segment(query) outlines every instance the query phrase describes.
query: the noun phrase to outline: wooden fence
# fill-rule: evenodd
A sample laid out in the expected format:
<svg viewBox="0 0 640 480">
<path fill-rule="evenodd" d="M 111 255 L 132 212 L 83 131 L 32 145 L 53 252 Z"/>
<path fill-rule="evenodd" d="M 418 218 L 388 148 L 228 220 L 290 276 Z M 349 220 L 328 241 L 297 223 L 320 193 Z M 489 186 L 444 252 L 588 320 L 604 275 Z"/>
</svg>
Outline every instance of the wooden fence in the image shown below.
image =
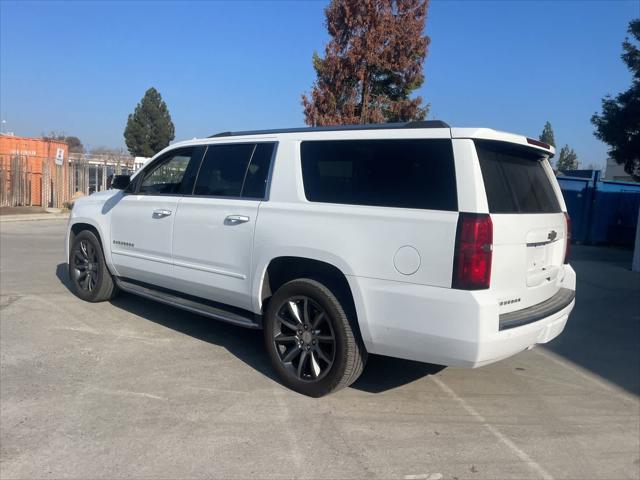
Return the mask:
<svg viewBox="0 0 640 480">
<path fill-rule="evenodd" d="M 31 191 L 34 181 L 38 181 L 34 177 L 34 173 L 29 170 L 26 158 L 21 156 L 15 156 L 9 159 L 9 165 L 3 163 L 0 167 L 0 206 L 31 206 L 33 202 Z"/>
<path fill-rule="evenodd" d="M 43 159 L 40 164 L 32 158 L 21 156 L 13 156 L 8 162 L 0 163 L 0 206 L 36 206 L 59 208 L 64 208 L 76 192 L 86 195 L 107 189 L 110 178 L 114 175 L 133 173 L 133 158 L 124 156 L 101 156 L 77 155 L 72 158 L 66 159 L 63 165 L 58 165 L 51 159 Z"/>
</svg>

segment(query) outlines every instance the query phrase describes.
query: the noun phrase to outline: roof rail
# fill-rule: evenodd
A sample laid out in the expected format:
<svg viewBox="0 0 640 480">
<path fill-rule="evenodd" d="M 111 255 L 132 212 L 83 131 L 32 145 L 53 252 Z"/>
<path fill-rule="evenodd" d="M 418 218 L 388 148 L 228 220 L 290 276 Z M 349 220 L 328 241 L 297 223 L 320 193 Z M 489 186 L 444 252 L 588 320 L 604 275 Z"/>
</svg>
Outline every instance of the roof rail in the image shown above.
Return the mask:
<svg viewBox="0 0 640 480">
<path fill-rule="evenodd" d="M 209 138 L 237 136 L 267 134 L 293 133 L 306 132 L 341 131 L 362 130 L 387 129 L 407 129 L 430 128 L 449 128 L 448 124 L 439 120 L 424 120 L 422 121 L 399 122 L 393 123 L 365 124 L 345 125 L 291 128 L 281 129 L 243 131 L 234 132 L 228 131 L 218 133 L 210 136 Z"/>
</svg>

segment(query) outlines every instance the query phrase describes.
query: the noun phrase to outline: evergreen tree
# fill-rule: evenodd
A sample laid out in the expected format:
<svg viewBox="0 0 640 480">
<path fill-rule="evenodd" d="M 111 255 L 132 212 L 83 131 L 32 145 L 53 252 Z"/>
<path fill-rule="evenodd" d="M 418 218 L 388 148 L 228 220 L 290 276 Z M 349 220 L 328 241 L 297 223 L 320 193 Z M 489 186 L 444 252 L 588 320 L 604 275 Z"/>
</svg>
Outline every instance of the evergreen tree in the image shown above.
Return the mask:
<svg viewBox="0 0 640 480">
<path fill-rule="evenodd" d="M 558 171 L 563 173 L 569 170 L 573 170 L 578 169 L 579 163 L 575 151 L 567 145 L 561 148 L 560 153 L 558 159 L 556 163 L 556 168 Z"/>
<path fill-rule="evenodd" d="M 609 145 L 609 156 L 619 164 L 623 165 L 626 172 L 632 176 L 635 180 L 640 181 L 640 49 L 627 38 L 625 38 L 621 57 L 633 75 L 631 87 L 614 98 L 609 95 L 602 99 L 602 114 L 593 114 L 591 121 L 595 127 L 595 136 Z M 640 43 L 640 19 L 635 19 L 629 23 L 628 31 L 636 41 Z"/>
<path fill-rule="evenodd" d="M 133 113 L 129 115 L 124 134 L 126 145 L 131 155 L 135 156 L 150 157 L 164 148 L 175 138 L 175 130 L 166 104 L 157 90 L 152 87 L 147 90 Z"/>
<path fill-rule="evenodd" d="M 539 136 L 539 140 L 547 144 L 555 147 L 555 142 L 554 133 L 551 124 L 547 121 L 544 126 L 541 135 Z"/>
<path fill-rule="evenodd" d="M 422 97 L 410 98 L 411 93 L 421 86 L 424 80 L 423 65 L 430 39 L 423 34 L 427 10 L 428 0 L 332 0 L 325 12 L 327 29 L 331 38 L 325 49 L 324 59 L 314 52 L 313 63 L 317 76 L 310 96 L 301 95 L 306 124 L 314 125 L 354 124 L 417 120 L 425 118 L 429 106 L 421 107 Z"/>
</svg>

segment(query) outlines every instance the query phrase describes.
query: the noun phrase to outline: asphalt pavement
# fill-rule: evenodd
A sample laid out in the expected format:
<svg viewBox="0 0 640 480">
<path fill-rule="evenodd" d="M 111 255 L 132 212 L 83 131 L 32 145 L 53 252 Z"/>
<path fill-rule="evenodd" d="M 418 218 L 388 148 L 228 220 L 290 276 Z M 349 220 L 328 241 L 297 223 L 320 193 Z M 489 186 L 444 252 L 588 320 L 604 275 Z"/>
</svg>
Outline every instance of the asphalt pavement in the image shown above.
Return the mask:
<svg viewBox="0 0 640 480">
<path fill-rule="evenodd" d="M 372 356 L 362 377 L 351 387 L 323 399 L 311 399 L 288 390 L 278 383 L 263 351 L 261 333 L 231 326 L 126 294 L 109 303 L 89 304 L 74 297 L 67 288 L 63 239 L 67 221 L 57 220 L 0 223 L 0 478 L 146 478 L 370 478 L 420 480 L 457 479 L 640 479 L 640 274 L 630 272 L 631 252 L 608 248 L 574 247 L 574 267 L 578 274 L 578 304 L 563 335 L 549 344 L 477 370 L 449 368 Z"/>
</svg>

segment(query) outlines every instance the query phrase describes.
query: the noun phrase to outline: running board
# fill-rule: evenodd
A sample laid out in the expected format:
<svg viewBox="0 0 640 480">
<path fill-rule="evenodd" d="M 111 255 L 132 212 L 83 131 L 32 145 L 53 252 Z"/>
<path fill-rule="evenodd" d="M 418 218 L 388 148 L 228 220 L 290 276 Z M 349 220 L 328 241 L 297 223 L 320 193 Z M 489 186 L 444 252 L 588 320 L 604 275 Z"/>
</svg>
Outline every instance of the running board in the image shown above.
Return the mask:
<svg viewBox="0 0 640 480">
<path fill-rule="evenodd" d="M 248 311 L 233 307 L 228 307 L 229 311 L 221 304 L 196 297 L 183 295 L 178 292 L 158 289 L 148 284 L 143 284 L 116 277 L 115 280 L 118 287 L 124 291 L 178 308 L 231 324 L 248 328 L 257 329 L 261 329 L 261 317 Z"/>
</svg>

